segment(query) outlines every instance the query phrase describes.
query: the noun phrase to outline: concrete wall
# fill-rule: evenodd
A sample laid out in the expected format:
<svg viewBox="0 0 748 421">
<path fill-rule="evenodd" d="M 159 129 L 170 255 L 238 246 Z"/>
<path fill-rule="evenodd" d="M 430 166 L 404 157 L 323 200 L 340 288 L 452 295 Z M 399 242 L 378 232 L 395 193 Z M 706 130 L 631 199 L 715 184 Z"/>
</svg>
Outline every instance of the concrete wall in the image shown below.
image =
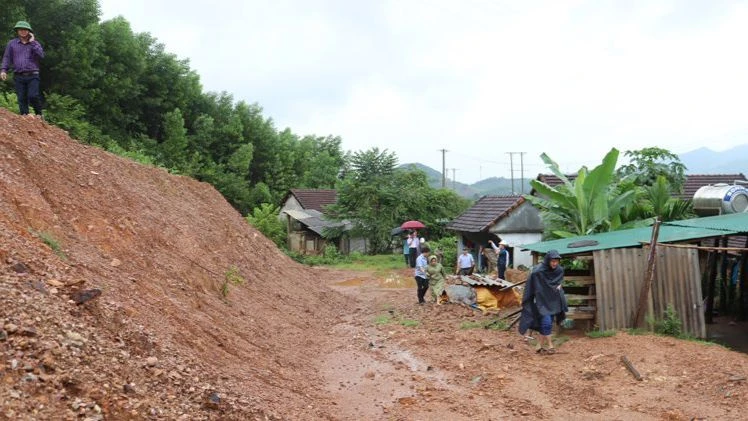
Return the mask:
<svg viewBox="0 0 748 421">
<path fill-rule="evenodd" d="M 283 212 L 286 210 L 294 210 L 303 211 L 304 209 L 298 201 L 293 195 L 289 195 L 288 199 L 286 201 L 283 205 L 279 213 L 279 219 L 285 220 L 287 215 Z"/>
<path fill-rule="evenodd" d="M 518 268 L 520 264 L 530 268 L 532 265 L 532 255 L 530 251 L 521 251 L 520 245 L 536 243 L 542 240 L 542 233 L 512 233 L 506 232 L 504 233 L 497 233 L 502 240 L 508 243 L 508 248 L 513 257 L 512 268 Z"/>
<path fill-rule="evenodd" d="M 504 232 L 523 233 L 542 233 L 544 228 L 540 214 L 540 211 L 528 202 L 523 202 L 518 208 L 513 210 L 507 217 L 503 218 L 495 225 L 490 228 L 491 232 L 495 233 L 501 237 L 500 233 Z"/>
</svg>

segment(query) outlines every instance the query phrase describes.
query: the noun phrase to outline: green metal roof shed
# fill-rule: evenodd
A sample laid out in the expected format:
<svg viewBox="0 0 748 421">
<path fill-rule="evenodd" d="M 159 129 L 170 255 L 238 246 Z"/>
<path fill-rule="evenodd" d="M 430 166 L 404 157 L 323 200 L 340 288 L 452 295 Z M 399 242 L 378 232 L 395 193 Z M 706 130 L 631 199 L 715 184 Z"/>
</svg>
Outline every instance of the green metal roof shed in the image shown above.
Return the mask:
<svg viewBox="0 0 748 421">
<path fill-rule="evenodd" d="M 639 247 L 644 243 L 650 243 L 652 232 L 652 227 L 643 227 L 609 232 L 541 242 L 521 246 L 523 249 L 543 254 L 553 249 L 557 250 L 561 255 L 573 255 L 584 254 L 599 250 L 619 248 Z M 676 242 L 736 234 L 742 231 L 734 229 L 728 229 L 726 225 L 722 226 L 714 221 L 711 225 L 722 227 L 718 229 L 701 226 L 676 226 L 665 224 L 660 227 L 658 242 L 663 243 Z M 694 220 L 676 221 L 680 223 L 687 223 Z M 748 228 L 748 219 L 746 219 L 746 228 Z M 700 218 L 707 219 L 718 217 Z"/>
<path fill-rule="evenodd" d="M 735 214 L 728 214 L 715 216 L 696 218 L 687 220 L 673 221 L 664 224 L 668 225 L 683 227 L 705 228 L 717 230 L 730 231 L 743 234 L 748 233 L 748 213 L 737 213 Z M 729 235 L 728 232 L 722 235 Z"/>
</svg>

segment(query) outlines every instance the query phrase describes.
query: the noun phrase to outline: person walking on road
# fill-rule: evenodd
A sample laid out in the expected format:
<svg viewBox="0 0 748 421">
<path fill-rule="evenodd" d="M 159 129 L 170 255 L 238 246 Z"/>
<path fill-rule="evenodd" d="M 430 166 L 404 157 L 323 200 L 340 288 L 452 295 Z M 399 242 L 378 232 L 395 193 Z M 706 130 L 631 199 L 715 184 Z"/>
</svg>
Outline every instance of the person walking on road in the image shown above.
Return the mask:
<svg viewBox="0 0 748 421">
<path fill-rule="evenodd" d="M 488 240 L 491 246 L 497 255 L 497 274 L 499 279 L 505 279 L 506 270 L 508 266 L 509 260 L 509 253 L 506 249 L 507 243 L 503 240 L 499 242 L 498 248 L 492 240 Z"/>
<path fill-rule="evenodd" d="M 422 304 L 425 303 L 425 294 L 429 287 L 428 274 L 427 276 L 426 270 L 428 263 L 428 258 L 431 250 L 427 247 L 423 247 L 421 256 L 420 254 L 416 260 L 415 269 L 415 278 L 417 286 L 417 290 L 418 304 Z"/>
<path fill-rule="evenodd" d="M 461 275 L 468 275 L 472 274 L 475 266 L 475 262 L 469 248 L 464 247 L 461 254 L 458 257 L 457 268 L 458 266 L 458 273 Z"/>
<path fill-rule="evenodd" d="M 5 49 L 0 67 L 0 79 L 6 80 L 8 71 L 12 65 L 14 76 L 14 83 L 18 101 L 20 114 L 29 115 L 29 103 L 33 108 L 37 117 L 42 119 L 42 104 L 40 90 L 40 62 L 44 55 L 43 47 L 35 38 L 33 31 L 29 23 L 25 21 L 18 21 L 14 28 L 18 36 L 10 41 Z"/>
<path fill-rule="evenodd" d="M 433 302 L 441 305 L 440 298 L 445 289 L 446 275 L 442 264 L 438 262 L 437 256 L 433 255 L 429 257 L 429 264 L 426 269 L 426 272 L 428 276 L 428 281 L 432 296 Z"/>
<path fill-rule="evenodd" d="M 560 254 L 555 250 L 550 250 L 545 256 L 544 261 L 533 269 L 525 287 L 522 302 L 522 308 L 519 329 L 519 333 L 523 335 L 531 329 L 539 332 L 539 338 L 537 352 L 541 354 L 551 354 L 556 353 L 551 336 L 553 318 L 559 325 L 565 318 L 565 314 L 568 310 L 566 298 L 562 286 L 564 274 L 564 269 L 560 265 Z"/>
</svg>

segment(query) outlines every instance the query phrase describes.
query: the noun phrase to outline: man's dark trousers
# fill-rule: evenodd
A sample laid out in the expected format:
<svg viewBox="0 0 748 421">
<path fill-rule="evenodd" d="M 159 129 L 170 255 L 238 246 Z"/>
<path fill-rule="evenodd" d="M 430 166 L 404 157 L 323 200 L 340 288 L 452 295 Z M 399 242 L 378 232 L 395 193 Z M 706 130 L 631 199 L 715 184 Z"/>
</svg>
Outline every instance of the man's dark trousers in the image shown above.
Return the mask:
<svg viewBox="0 0 748 421">
<path fill-rule="evenodd" d="M 40 79 L 38 74 L 27 75 L 19 74 L 14 74 L 14 83 L 19 105 L 20 114 L 23 115 L 29 114 L 29 105 L 30 103 L 37 115 L 42 115 L 42 110 L 40 92 Z"/>
</svg>

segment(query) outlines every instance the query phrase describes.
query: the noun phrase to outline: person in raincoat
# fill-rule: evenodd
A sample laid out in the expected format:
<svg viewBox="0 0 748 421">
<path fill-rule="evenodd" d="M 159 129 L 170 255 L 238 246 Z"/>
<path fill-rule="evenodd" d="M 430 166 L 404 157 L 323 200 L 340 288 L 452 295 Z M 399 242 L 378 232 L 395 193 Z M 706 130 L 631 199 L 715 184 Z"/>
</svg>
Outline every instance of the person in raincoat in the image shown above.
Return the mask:
<svg viewBox="0 0 748 421">
<path fill-rule="evenodd" d="M 565 318 L 565 314 L 568 310 L 566 298 L 562 286 L 564 274 L 564 269 L 560 265 L 561 255 L 555 250 L 550 250 L 545 256 L 544 261 L 533 269 L 525 287 L 522 302 L 522 310 L 519 328 L 519 333 L 523 335 L 530 329 L 538 331 L 540 335 L 536 352 L 543 354 L 554 354 L 555 350 L 551 336 L 553 318 L 559 325 Z"/>
<path fill-rule="evenodd" d="M 429 264 L 426 269 L 426 272 L 428 276 L 432 297 L 435 303 L 441 304 L 440 297 L 444 291 L 445 288 L 446 274 L 442 265 L 438 260 L 437 256 L 433 255 L 429 257 Z"/>
</svg>

